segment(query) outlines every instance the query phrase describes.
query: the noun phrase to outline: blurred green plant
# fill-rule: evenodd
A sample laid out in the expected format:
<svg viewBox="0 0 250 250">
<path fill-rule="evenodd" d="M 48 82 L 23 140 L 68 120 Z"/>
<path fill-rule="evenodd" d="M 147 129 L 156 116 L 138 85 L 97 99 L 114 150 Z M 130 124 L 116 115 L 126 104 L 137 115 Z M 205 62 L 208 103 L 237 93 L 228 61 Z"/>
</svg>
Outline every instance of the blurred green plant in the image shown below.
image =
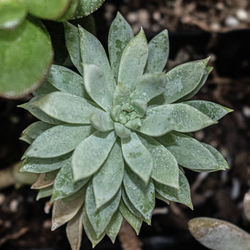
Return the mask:
<svg viewBox="0 0 250 250">
<path fill-rule="evenodd" d="M 0 3 L 0 96 L 8 98 L 19 98 L 31 92 L 41 84 L 46 78 L 53 59 L 53 51 L 51 41 L 48 33 L 42 23 L 36 18 L 40 18 L 60 22 L 64 22 L 69 19 L 80 18 L 90 14 L 101 6 L 104 0 L 16 0 L 1 0 Z"/>
<path fill-rule="evenodd" d="M 189 133 L 214 124 L 231 110 L 215 103 L 200 100 L 186 101 L 195 95 L 204 84 L 212 68 L 207 66 L 208 58 L 179 65 L 166 73 L 162 72 L 168 60 L 169 48 L 168 33 L 165 29 L 148 43 L 142 28 L 136 37 L 126 20 L 118 13 L 110 28 L 108 42 L 109 60 L 103 47 L 96 37 L 80 26 L 76 27 L 69 23 L 65 24 L 66 43 L 71 60 L 80 74 L 58 65 L 53 65 L 46 83 L 36 90 L 34 99 L 20 106 L 41 120 L 30 125 L 23 133 L 21 139 L 31 144 L 23 157 L 23 165 L 20 171 L 40 174 L 39 181 L 31 187 L 39 189 L 38 198 L 50 197 L 53 203 L 52 230 L 54 230 L 67 222 L 67 235 L 73 249 L 80 249 L 82 227 L 94 246 L 107 234 L 114 243 L 124 218 L 139 233 L 143 221 L 150 224 L 156 198 L 167 202 L 174 201 L 192 208 L 189 183 L 185 176 L 183 167 L 198 172 L 224 170 L 228 168 L 228 164 L 220 153 L 214 148 L 191 137 Z"/>
</svg>

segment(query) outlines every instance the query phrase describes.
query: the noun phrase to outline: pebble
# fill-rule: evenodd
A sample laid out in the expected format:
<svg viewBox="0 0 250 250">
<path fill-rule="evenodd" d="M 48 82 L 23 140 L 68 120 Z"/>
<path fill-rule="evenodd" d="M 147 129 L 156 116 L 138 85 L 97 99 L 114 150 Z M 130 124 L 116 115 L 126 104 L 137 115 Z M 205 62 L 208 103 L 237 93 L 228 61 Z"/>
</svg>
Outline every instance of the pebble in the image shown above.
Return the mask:
<svg viewBox="0 0 250 250">
<path fill-rule="evenodd" d="M 247 21 L 248 19 L 248 14 L 246 10 L 242 9 L 238 9 L 236 13 L 237 18 L 241 21 Z"/>
<path fill-rule="evenodd" d="M 15 200 L 12 200 L 10 203 L 10 211 L 14 213 L 18 211 L 18 202 L 15 198 Z"/>
<path fill-rule="evenodd" d="M 1 194 L 0 195 L 0 206 L 4 203 L 5 199 L 5 195 Z"/>
<path fill-rule="evenodd" d="M 243 108 L 243 112 L 244 116 L 246 116 L 248 119 L 250 116 L 250 107 L 248 106 L 244 106 Z"/>
<path fill-rule="evenodd" d="M 227 17 L 225 21 L 225 25 L 229 27 L 235 27 L 239 25 L 239 20 L 236 18 L 232 16 L 228 16 L 230 17 Z"/>
</svg>

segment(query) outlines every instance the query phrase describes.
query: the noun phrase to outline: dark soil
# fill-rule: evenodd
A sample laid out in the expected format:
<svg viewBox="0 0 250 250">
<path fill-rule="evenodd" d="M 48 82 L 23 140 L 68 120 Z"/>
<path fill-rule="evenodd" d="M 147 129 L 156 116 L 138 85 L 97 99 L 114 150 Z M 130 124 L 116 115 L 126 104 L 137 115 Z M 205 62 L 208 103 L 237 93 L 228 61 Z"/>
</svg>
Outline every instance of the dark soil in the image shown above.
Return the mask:
<svg viewBox="0 0 250 250">
<path fill-rule="evenodd" d="M 187 61 L 211 56 L 211 63 L 215 68 L 206 85 L 195 98 L 213 101 L 232 108 L 235 112 L 222 119 L 220 123 L 195 134 L 198 139 L 211 144 L 221 151 L 227 159 L 231 167 L 229 171 L 208 174 L 204 176 L 196 173 L 186 172 L 193 191 L 192 195 L 195 210 L 191 211 L 183 206 L 172 204 L 164 214 L 159 213 L 153 216 L 152 227 L 144 225 L 139 237 L 143 244 L 143 250 L 166 249 L 176 250 L 183 249 L 205 249 L 193 239 L 187 229 L 187 223 L 189 219 L 200 216 L 213 217 L 227 220 L 250 232 L 250 224 L 243 218 L 242 201 L 245 193 L 249 190 L 250 184 L 250 85 L 250 10 L 249 1 L 235 1 L 231 0 L 217 1 L 192 0 L 184 1 L 175 0 L 121 1 L 110 0 L 95 14 L 97 25 L 98 36 L 103 42 L 107 37 L 108 27 L 117 10 L 121 11 L 132 24 L 135 31 L 140 27 L 139 22 L 143 25 L 149 38 L 162 29 L 167 27 L 170 32 L 171 51 L 168 68 Z M 54 232 L 50 231 L 50 215 L 44 214 L 44 207 L 47 200 L 35 202 L 36 192 L 26 187 L 17 190 L 11 187 L 0 191 L 0 249 L 11 250 L 29 250 L 33 249 L 48 250 L 63 250 L 70 249 L 63 227 Z M 0 156 L 1 168 L 4 168 L 18 161 L 28 145 L 18 140 L 22 130 L 34 120 L 28 113 L 15 107 L 26 100 L 12 101 L 0 100 Z M 244 9 L 249 15 L 247 20 L 238 20 L 238 25 L 229 26 L 226 21 L 228 17 L 237 17 L 238 9 Z M 119 241 L 113 246 L 107 238 L 95 248 L 98 249 L 121 249 Z M 53 44 L 56 48 L 60 45 L 60 53 L 56 55 L 56 61 L 62 62 L 66 55 L 62 41 Z M 82 249 L 91 249 L 91 245 L 84 235 Z M 59 34 L 63 37 L 61 25 L 57 25 Z M 157 208 L 165 207 L 164 203 L 158 202 Z M 204 178 L 199 184 L 199 180 L 202 176 Z"/>
</svg>

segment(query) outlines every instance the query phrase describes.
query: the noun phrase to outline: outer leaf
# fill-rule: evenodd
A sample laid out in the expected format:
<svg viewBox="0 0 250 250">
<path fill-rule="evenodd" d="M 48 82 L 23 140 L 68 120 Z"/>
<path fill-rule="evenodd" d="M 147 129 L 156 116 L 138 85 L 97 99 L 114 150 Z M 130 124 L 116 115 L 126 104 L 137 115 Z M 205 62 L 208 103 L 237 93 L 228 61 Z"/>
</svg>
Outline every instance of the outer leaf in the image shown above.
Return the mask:
<svg viewBox="0 0 250 250">
<path fill-rule="evenodd" d="M 54 172 L 51 172 L 39 174 L 39 176 L 36 181 L 31 187 L 33 189 L 42 189 L 52 186 L 54 183 L 55 177 L 56 179 L 57 171 L 52 171 Z"/>
<path fill-rule="evenodd" d="M 179 170 L 177 162 L 174 156 L 162 145 L 157 141 L 152 138 L 146 137 L 144 138 L 140 137 L 141 140 L 144 145 L 149 151 L 153 157 L 154 165 L 152 173 L 152 178 L 159 183 L 175 188 L 179 189 Z"/>
<path fill-rule="evenodd" d="M 88 16 L 89 15 L 95 11 L 102 5 L 105 0 L 80 0 L 80 2 L 76 12 L 74 16 L 76 18 L 80 18 L 84 16 Z"/>
<path fill-rule="evenodd" d="M 125 139 L 121 138 L 122 146 L 122 150 L 124 158 L 127 163 L 133 172 L 136 174 L 146 183 L 149 181 L 153 167 L 153 161 L 152 157 L 150 153 L 147 149 L 142 143 L 136 133 L 132 133 L 130 137 Z"/>
<path fill-rule="evenodd" d="M 202 217 L 200 218 L 196 218 L 189 221 L 189 229 L 194 237 L 203 245 L 210 249 L 221 250 L 233 250 L 237 249 L 242 250 L 249 250 L 250 242 L 250 235 L 246 232 L 242 230 L 234 225 L 225 221 L 220 220 L 216 219 Z"/>
<path fill-rule="evenodd" d="M 93 65 L 84 64 L 84 81 L 85 87 L 90 97 L 101 107 L 105 110 L 108 111 L 111 109 L 112 105 L 113 95 L 109 86 L 109 81 L 108 83 L 105 79 L 105 72 L 104 72 L 98 67 L 92 64 Z"/>
<path fill-rule="evenodd" d="M 54 20 L 60 18 L 66 11 L 70 4 L 71 0 L 35 0 L 37 1 L 31 0 L 24 0 L 25 3 L 30 13 L 35 16 L 40 18 Z"/>
<path fill-rule="evenodd" d="M 183 102 L 195 108 L 204 114 L 209 117 L 213 120 L 216 121 L 220 119 L 229 113 L 233 111 L 233 110 L 230 109 L 218 104 L 212 102 L 200 100 L 191 100 L 193 101 L 189 101 Z"/>
<path fill-rule="evenodd" d="M 23 163 L 22 168 L 19 170 L 22 172 L 40 173 L 44 173 L 53 171 L 61 168 L 67 165 L 71 164 L 71 154 L 67 154 L 67 155 L 60 156 L 55 158 L 41 159 L 43 158 L 26 158 Z"/>
<path fill-rule="evenodd" d="M 78 212 L 82 205 L 84 200 L 83 196 L 83 192 L 80 192 L 73 197 L 65 198 L 67 199 L 56 200 L 53 205 L 52 216 L 52 225 L 51 230 L 53 231 L 72 219 Z"/>
<path fill-rule="evenodd" d="M 10 98 L 14 98 L 21 97 L 33 91 L 37 87 L 38 87 L 46 76 L 52 60 L 53 54 L 51 42 L 49 36 L 43 27 L 40 26 L 40 23 L 34 23 L 28 20 L 26 20 L 14 30 L 0 30 L 0 48 L 1 46 L 0 55 L 1 60 L 0 63 L 0 95 Z"/>
<path fill-rule="evenodd" d="M 83 218 L 83 213 L 81 209 L 80 209 L 76 215 L 67 223 L 66 231 L 68 240 L 69 240 L 71 247 L 72 250 L 80 250 L 81 242 L 82 238 L 83 224 L 82 222 Z"/>
<path fill-rule="evenodd" d="M 169 45 L 168 32 L 169 31 L 165 30 L 159 34 L 152 39 L 149 44 L 149 51 L 148 60 L 145 71 L 147 73 L 159 73 L 163 71 L 167 62 L 169 54 Z"/>
<path fill-rule="evenodd" d="M 191 132 L 199 130 L 210 125 L 214 124 L 215 122 L 205 115 L 196 109 L 186 104 L 179 103 L 177 104 L 168 104 L 151 108 L 147 110 L 146 118 L 143 120 L 142 125 L 139 132 L 152 136 L 161 136 L 173 130 L 181 132 Z"/>
<path fill-rule="evenodd" d="M 114 245 L 117 236 L 120 230 L 123 220 L 123 218 L 120 212 L 118 211 L 117 211 L 112 218 L 110 223 L 107 229 L 106 228 L 106 233 L 111 240 Z"/>
<path fill-rule="evenodd" d="M 187 206 L 192 209 L 193 209 L 193 207 L 190 194 L 190 189 L 188 181 L 185 176 L 181 170 L 179 170 L 179 184 L 180 188 L 178 189 L 177 189 L 160 184 L 159 183 L 155 183 L 156 192 L 158 193 L 167 200 L 176 202 L 181 203 Z"/>
<path fill-rule="evenodd" d="M 76 149 L 73 154 L 72 164 L 74 179 L 75 181 L 89 177 L 98 171 L 98 170 L 107 158 L 110 151 L 114 144 L 116 139 L 114 132 L 106 133 L 96 132 L 81 142 Z"/>
<path fill-rule="evenodd" d="M 24 4 L 20 1 L 16 1 L 6 0 L 0 2 L 0 29 L 12 29 L 18 26 L 24 19 L 26 15 L 26 10 Z"/>
<path fill-rule="evenodd" d="M 123 202 L 121 202 L 120 205 L 119 209 L 121 213 L 128 223 L 133 227 L 137 234 L 138 235 L 140 231 L 142 224 L 143 220 L 137 217 L 132 213 L 131 213 Z"/>
<path fill-rule="evenodd" d="M 97 236 L 91 224 L 90 223 L 89 219 L 88 219 L 86 211 L 83 211 L 83 223 L 84 229 L 89 239 L 92 243 L 92 247 L 94 248 L 104 237 L 105 235 L 104 233 L 98 237 Z"/>
<path fill-rule="evenodd" d="M 76 11 L 80 0 L 71 0 L 70 6 L 68 8 L 64 14 L 58 19 L 57 20 L 57 21 L 64 22 L 71 18 L 74 14 Z"/>
<path fill-rule="evenodd" d="M 73 95 L 67 93 L 59 92 L 54 92 L 47 95 L 37 99 L 29 104 L 38 108 L 49 116 L 53 118 L 67 123 L 78 124 L 88 124 L 90 123 L 89 119 L 92 114 L 96 112 L 102 112 L 83 98 Z"/>
<path fill-rule="evenodd" d="M 94 193 L 92 184 L 89 184 L 89 185 L 86 192 L 85 204 L 87 215 L 92 226 L 98 238 L 99 237 L 103 234 L 103 233 L 109 224 L 111 220 L 111 219 L 117 210 L 120 202 L 121 196 L 121 192 L 118 192 L 116 196 L 104 207 L 98 210 L 96 207 Z"/>
<path fill-rule="evenodd" d="M 93 35 L 86 30 L 79 26 L 80 44 L 82 63 L 85 64 L 93 64 L 100 68 L 101 71 L 105 73 L 105 82 L 102 82 L 106 89 L 107 88 L 110 93 L 113 93 L 115 88 L 115 82 L 113 74 L 105 51 L 102 45 L 98 39 Z"/>
<path fill-rule="evenodd" d="M 62 66 L 56 65 L 52 65 L 48 79 L 49 82 L 57 89 L 63 92 L 82 97 L 86 96 L 84 94 L 83 78 L 78 74 Z"/>
<path fill-rule="evenodd" d="M 41 189 L 39 191 L 36 198 L 37 201 L 43 198 L 50 197 L 52 195 L 53 191 L 53 186 L 49 186 L 49 187 Z"/>
<path fill-rule="evenodd" d="M 57 175 L 56 179 L 55 180 L 53 193 L 52 198 L 52 200 L 57 200 L 65 198 L 70 196 L 80 190 L 88 181 L 88 179 L 83 180 L 75 183 L 73 181 L 72 167 L 71 164 L 69 164 L 62 167 Z"/>
<path fill-rule="evenodd" d="M 128 87 L 129 88 L 134 88 L 137 81 L 142 75 L 147 61 L 148 55 L 148 49 L 147 40 L 145 36 L 144 31 L 141 29 L 140 33 L 134 38 L 130 41 L 124 50 L 121 59 L 118 77 L 118 83 L 120 83 Z"/>
<path fill-rule="evenodd" d="M 88 136 L 91 132 L 91 126 L 78 126 L 60 125 L 51 128 L 47 130 L 35 139 L 35 140 L 25 153 L 25 156 L 29 157 L 46 158 L 51 158 L 63 155 L 70 152 L 75 149 L 78 144 Z"/>
<path fill-rule="evenodd" d="M 109 113 L 103 112 L 99 112 L 101 113 L 97 113 L 93 114 L 90 118 L 90 121 L 92 126 L 99 131 L 103 132 L 107 132 L 113 130 L 114 128 L 114 123 L 111 118 Z"/>
<path fill-rule="evenodd" d="M 37 97 L 41 95 L 45 95 L 50 93 L 53 92 L 58 91 L 58 89 L 57 89 L 53 86 L 47 81 L 46 81 L 32 93 L 33 95 L 33 96 Z"/>
<path fill-rule="evenodd" d="M 111 66 L 116 80 L 117 80 L 118 76 L 120 62 L 123 51 L 130 41 L 134 36 L 133 31 L 131 27 L 119 12 L 118 12 L 116 17 L 112 23 L 110 27 L 109 35 L 108 40 L 108 47 Z"/>
<path fill-rule="evenodd" d="M 80 73 L 82 74 L 83 72 L 81 61 L 80 46 L 80 40 L 79 35 L 78 28 L 68 22 L 64 23 L 65 36 L 66 46 L 70 56 L 70 58 L 72 62 Z"/>
<path fill-rule="evenodd" d="M 133 205 L 140 213 L 144 218 L 147 223 L 150 224 L 151 222 L 152 211 L 153 211 L 155 203 L 155 194 L 154 185 L 152 181 L 150 181 L 148 185 L 145 185 L 140 179 L 140 178 L 131 171 L 127 171 L 126 173 L 125 171 L 124 181 L 123 181 L 126 193 L 130 201 Z"/>
<path fill-rule="evenodd" d="M 193 138 L 183 134 L 175 132 L 171 132 L 164 136 L 159 139 L 162 144 L 173 154 L 179 164 L 184 167 L 195 170 L 196 169 L 206 171 L 214 169 L 217 169 L 217 162 L 215 158 L 211 152 L 200 143 L 200 142 Z"/>
<path fill-rule="evenodd" d="M 111 200 L 116 194 L 120 188 L 123 179 L 124 173 L 124 164 L 122 156 L 122 154 L 120 146 L 116 143 L 113 147 L 106 161 L 101 168 L 94 177 L 93 180 L 93 186 L 95 198 L 95 201 L 97 209 L 98 209 Z"/>
</svg>

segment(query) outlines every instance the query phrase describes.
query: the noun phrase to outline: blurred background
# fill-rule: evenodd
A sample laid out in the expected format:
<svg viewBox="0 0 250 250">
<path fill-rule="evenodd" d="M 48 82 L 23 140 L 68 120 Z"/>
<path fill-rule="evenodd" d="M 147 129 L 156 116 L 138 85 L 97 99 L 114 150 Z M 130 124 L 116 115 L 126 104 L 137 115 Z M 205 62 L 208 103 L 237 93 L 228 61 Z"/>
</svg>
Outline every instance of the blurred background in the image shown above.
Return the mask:
<svg viewBox="0 0 250 250">
<path fill-rule="evenodd" d="M 213 101 L 235 110 L 216 125 L 195 133 L 196 138 L 212 145 L 222 152 L 228 161 L 231 169 L 227 171 L 207 174 L 186 173 L 191 185 L 194 211 L 177 204 L 172 204 L 168 207 L 159 201 L 153 218 L 151 227 L 144 225 L 139 236 L 143 250 L 166 249 L 176 250 L 183 249 L 206 249 L 196 242 L 188 231 L 187 222 L 192 218 L 200 216 L 212 217 L 227 220 L 250 232 L 250 225 L 243 215 L 243 197 L 250 187 L 250 36 L 250 0 L 118 0 L 108 0 L 94 15 L 96 21 L 98 38 L 106 45 L 109 26 L 117 11 L 122 13 L 136 32 L 143 26 L 149 40 L 157 33 L 164 29 L 168 29 L 170 37 L 170 58 L 167 66 L 167 70 L 181 63 L 192 60 L 211 57 L 210 64 L 215 68 L 206 84 L 195 98 Z M 50 231 L 51 224 L 50 219 L 51 215 L 45 213 L 47 200 L 35 201 L 37 192 L 25 186 L 18 188 L 11 186 L 0 190 L 0 249 L 9 250 L 15 249 L 20 250 L 66 250 L 71 249 L 66 239 L 65 229 L 61 228 L 54 232 Z M 0 99 L 0 168 L 4 169 L 19 161 L 27 146 L 24 142 L 18 140 L 22 130 L 35 120 L 25 111 L 15 107 L 30 98 L 28 95 L 26 99 L 15 101 Z M 55 51 L 55 64 L 61 64 L 66 60 L 67 54 L 65 50 L 63 28 L 61 24 L 46 22 L 48 29 L 56 29 L 58 33 L 51 34 Z M 96 247 L 97 250 L 122 249 L 119 239 L 114 246 L 106 239 Z M 91 249 L 90 243 L 84 235 L 82 249 Z"/>
</svg>

